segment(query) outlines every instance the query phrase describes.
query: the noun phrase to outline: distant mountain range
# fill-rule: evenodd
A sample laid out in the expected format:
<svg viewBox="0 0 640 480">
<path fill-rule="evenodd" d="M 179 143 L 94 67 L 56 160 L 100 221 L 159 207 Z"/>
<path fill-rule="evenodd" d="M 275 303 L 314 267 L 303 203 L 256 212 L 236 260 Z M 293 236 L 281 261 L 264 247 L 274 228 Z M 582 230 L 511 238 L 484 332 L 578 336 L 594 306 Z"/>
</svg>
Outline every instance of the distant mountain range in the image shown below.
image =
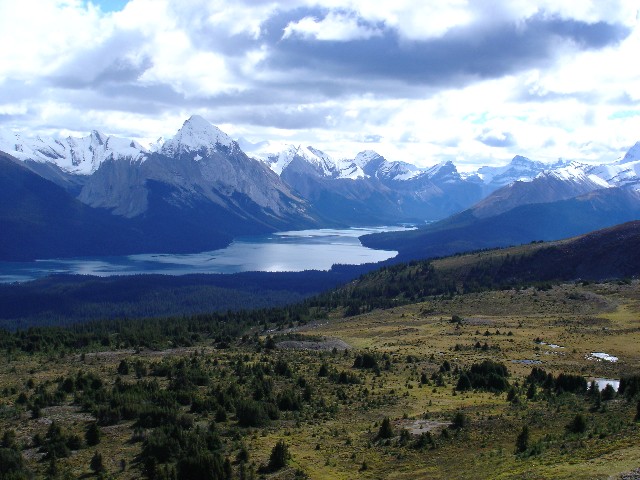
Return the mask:
<svg viewBox="0 0 640 480">
<path fill-rule="evenodd" d="M 269 152 L 269 145 L 234 140 L 202 117 L 192 116 L 172 138 L 146 148 L 137 142 L 93 132 L 88 137 L 61 140 L 39 137 L 26 139 L 11 131 L 0 130 L 0 182 L 3 201 L 0 207 L 0 258 L 9 260 L 66 256 L 119 254 L 145 251 L 184 252 L 217 248 L 229 243 L 235 236 L 311 227 L 437 222 L 406 235 L 394 234 L 364 240 L 370 245 L 397 249 L 405 256 L 449 254 L 464 248 L 480 248 L 576 234 L 640 217 L 640 141 L 620 160 L 599 166 L 562 162 L 551 165 L 516 156 L 506 167 L 483 167 L 472 173 L 460 173 L 451 161 L 423 169 L 406 162 L 390 161 L 373 151 L 360 152 L 354 159 L 335 159 L 311 146 L 288 146 L 278 152 Z"/>
</svg>

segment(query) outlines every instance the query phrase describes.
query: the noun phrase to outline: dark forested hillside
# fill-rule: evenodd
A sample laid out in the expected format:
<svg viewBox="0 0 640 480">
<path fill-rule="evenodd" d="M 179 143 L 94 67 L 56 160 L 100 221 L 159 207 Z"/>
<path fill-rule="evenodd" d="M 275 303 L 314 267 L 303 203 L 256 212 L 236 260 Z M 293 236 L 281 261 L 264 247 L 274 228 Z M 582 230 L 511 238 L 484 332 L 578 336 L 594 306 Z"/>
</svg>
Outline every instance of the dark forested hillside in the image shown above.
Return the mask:
<svg viewBox="0 0 640 480">
<path fill-rule="evenodd" d="M 335 306 L 341 305 L 346 307 L 349 314 L 355 314 L 381 307 L 385 308 L 422 299 L 428 296 L 507 288 L 558 281 L 627 278 L 640 275 L 640 221 L 634 221 L 567 240 L 549 243 L 535 242 L 524 246 L 484 251 L 436 260 L 424 260 L 385 267 L 365 275 L 349 285 L 320 297 Z"/>
<path fill-rule="evenodd" d="M 298 302 L 305 298 L 340 285 L 373 268 L 373 264 L 357 266 L 335 266 L 331 271 L 281 272 L 249 272 L 234 274 L 184 275 L 186 276 L 148 275 L 102 277 L 59 275 L 20 284 L 0 284 L 0 327 L 11 329 L 47 325 L 61 325 L 97 319 L 154 317 L 172 315 L 189 315 L 207 312 L 272 307 Z"/>
<path fill-rule="evenodd" d="M 586 233 L 597 229 L 609 227 L 624 222 L 640 219 L 640 195 L 636 192 L 614 188 L 595 191 L 581 197 L 555 202 L 520 206 L 501 214 L 486 218 L 478 218 L 469 210 L 453 217 L 417 230 L 406 232 L 391 232 L 364 236 L 361 240 L 364 245 L 373 248 L 399 250 L 399 259 L 406 260 L 439 257 L 472 250 L 510 246 L 541 240 L 550 241 Z"/>
</svg>

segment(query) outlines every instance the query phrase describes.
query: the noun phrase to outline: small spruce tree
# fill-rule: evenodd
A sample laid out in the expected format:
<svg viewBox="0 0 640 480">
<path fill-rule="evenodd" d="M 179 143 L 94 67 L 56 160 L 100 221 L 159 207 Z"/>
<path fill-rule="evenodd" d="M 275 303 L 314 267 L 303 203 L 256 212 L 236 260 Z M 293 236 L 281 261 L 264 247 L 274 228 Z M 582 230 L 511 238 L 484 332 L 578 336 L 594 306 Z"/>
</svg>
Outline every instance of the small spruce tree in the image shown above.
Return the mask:
<svg viewBox="0 0 640 480">
<path fill-rule="evenodd" d="M 386 439 L 390 438 L 394 436 L 394 434 L 389 417 L 385 417 L 382 422 L 378 432 L 377 438 L 382 439 Z"/>
<path fill-rule="evenodd" d="M 524 425 L 520 433 L 517 438 L 516 443 L 516 452 L 521 453 L 525 452 L 528 448 L 529 444 L 529 430 L 527 425 Z"/>
<path fill-rule="evenodd" d="M 461 411 L 457 411 L 454 416 L 452 420 L 451 428 L 455 430 L 459 430 L 464 428 L 468 425 L 468 420 L 465 414 Z"/>
<path fill-rule="evenodd" d="M 284 441 L 285 440 L 279 440 L 273 448 L 269 459 L 268 468 L 269 471 L 276 471 L 286 466 L 290 456 L 288 449 L 288 447 Z"/>
<path fill-rule="evenodd" d="M 527 399 L 531 400 L 535 399 L 537 393 L 537 389 L 535 383 L 530 383 L 528 388 L 526 394 Z"/>
<path fill-rule="evenodd" d="M 94 446 L 100 443 L 101 439 L 101 432 L 96 422 L 92 422 L 87 428 L 85 435 L 85 440 L 88 446 Z"/>
<path fill-rule="evenodd" d="M 582 414 L 578 413 L 570 423 L 566 427 L 569 432 L 574 433 L 584 433 L 587 427 L 586 420 Z"/>
<path fill-rule="evenodd" d="M 96 451 L 90 462 L 90 466 L 91 470 L 95 472 L 96 474 L 100 473 L 104 471 L 104 466 L 102 458 L 102 455 L 97 451 Z"/>
</svg>

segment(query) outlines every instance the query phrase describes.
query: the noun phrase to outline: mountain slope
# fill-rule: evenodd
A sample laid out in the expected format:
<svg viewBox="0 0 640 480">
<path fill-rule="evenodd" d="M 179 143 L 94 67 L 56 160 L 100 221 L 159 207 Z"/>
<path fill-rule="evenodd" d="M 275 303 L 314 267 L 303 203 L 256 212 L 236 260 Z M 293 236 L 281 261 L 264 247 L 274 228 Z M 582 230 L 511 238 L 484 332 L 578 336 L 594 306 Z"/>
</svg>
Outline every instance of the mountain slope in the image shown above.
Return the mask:
<svg viewBox="0 0 640 480">
<path fill-rule="evenodd" d="M 448 255 L 471 250 L 500 247 L 525 243 L 537 240 L 553 240 L 581 234 L 593 230 L 640 218 L 640 193 L 618 188 L 608 188 L 594 191 L 582 196 L 570 199 L 547 203 L 522 205 L 492 217 L 476 218 L 471 210 L 445 220 L 414 231 L 387 233 L 366 236 L 361 238 L 363 245 L 374 248 L 399 250 L 398 259 L 428 258 Z"/>
<path fill-rule="evenodd" d="M 596 175 L 586 174 L 583 166 L 574 164 L 561 168 L 540 173 L 530 181 L 516 181 L 497 190 L 470 209 L 477 218 L 484 218 L 499 214 L 521 205 L 552 202 L 572 198 L 598 189 L 607 188 L 609 184 Z"/>
<path fill-rule="evenodd" d="M 481 188 L 477 183 L 463 179 L 451 161 L 423 170 L 404 162 L 390 162 L 374 151 L 360 152 L 354 159 L 335 160 L 326 154 L 310 147 L 305 148 L 289 146 L 278 154 L 268 156 L 263 160 L 284 182 L 316 208 L 323 218 L 353 225 L 431 221 L 444 218 L 473 204 L 481 198 Z"/>
<path fill-rule="evenodd" d="M 156 191 L 156 195 L 163 195 L 169 192 L 164 200 L 168 204 L 189 210 L 193 204 L 205 204 L 209 202 L 218 209 L 238 218 L 239 223 L 253 222 L 257 224 L 255 230 L 267 229 L 293 222 L 306 225 L 313 224 L 313 219 L 306 213 L 307 207 L 301 200 L 294 196 L 286 185 L 262 163 L 247 157 L 232 139 L 201 117 L 194 116 L 189 119 L 172 139 L 166 142 L 158 152 L 147 154 L 143 162 L 133 168 L 127 162 L 105 161 L 85 184 L 79 196 L 80 200 L 89 205 L 108 209 L 119 215 L 130 217 L 146 214 L 149 206 L 148 199 L 152 185 L 166 185 L 164 190 Z"/>
<path fill-rule="evenodd" d="M 519 286 L 540 283 L 579 280 L 602 280 L 640 276 L 640 221 L 633 221 L 564 240 L 546 243 L 536 242 L 516 247 L 489 250 L 432 260 L 415 261 L 388 266 L 366 274 L 345 286 L 320 297 L 319 306 L 322 301 L 344 306 L 346 315 L 362 313 L 377 308 L 393 308 L 405 303 L 412 303 L 447 294 L 510 289 Z"/>
<path fill-rule="evenodd" d="M 248 158 L 235 142 L 204 119 L 195 116 L 187 120 L 175 136 L 155 152 L 146 151 L 133 142 L 93 133 L 83 139 L 69 139 L 54 144 L 38 139 L 26 143 L 16 136 L 8 143 L 6 134 L 0 143 L 17 151 L 21 161 L 11 162 L 11 167 L 21 167 L 20 176 L 5 162 L 2 166 L 7 192 L 20 188 L 20 192 L 7 199 L 7 221 L 3 235 L 6 247 L 1 258 L 22 258 L 134 253 L 139 252 L 191 252 L 223 247 L 238 235 L 257 234 L 278 230 L 312 227 L 318 224 L 312 209 L 261 162 Z M 13 203 L 17 199 L 35 198 L 32 213 L 26 203 Z M 30 238 L 23 244 L 9 239 Z M 75 242 L 64 242 L 65 237 L 76 238 Z M 89 245 L 82 242 L 89 237 L 94 239 Z M 47 208 L 48 215 L 42 215 L 42 208 Z M 47 206 L 47 194 L 53 197 Z M 68 214 L 73 208 L 80 214 Z M 17 179 L 28 176 L 28 182 Z M 22 215 L 13 214 L 20 208 Z M 85 229 L 78 233 L 81 223 Z M 41 221 L 31 222 L 37 216 Z"/>
<path fill-rule="evenodd" d="M 23 260 L 41 257 L 100 254 L 112 252 L 125 252 L 129 246 L 139 248 L 144 240 L 143 235 L 122 221 L 105 212 L 93 210 L 72 197 L 65 190 L 33 173 L 10 156 L 0 153 L 0 233 L 0 258 L 7 260 Z"/>
</svg>

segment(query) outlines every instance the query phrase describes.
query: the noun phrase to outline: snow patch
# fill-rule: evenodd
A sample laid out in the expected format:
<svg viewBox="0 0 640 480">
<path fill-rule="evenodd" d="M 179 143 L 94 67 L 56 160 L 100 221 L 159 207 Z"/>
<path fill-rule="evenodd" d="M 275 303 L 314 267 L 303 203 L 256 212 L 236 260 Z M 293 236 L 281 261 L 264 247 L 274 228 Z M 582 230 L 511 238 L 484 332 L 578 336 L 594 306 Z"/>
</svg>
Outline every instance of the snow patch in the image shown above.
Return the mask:
<svg viewBox="0 0 640 480">
<path fill-rule="evenodd" d="M 618 357 L 610 355 L 606 353 L 602 352 L 593 352 L 589 355 L 585 357 L 589 360 L 605 361 L 612 362 L 614 363 L 618 361 Z"/>
</svg>

